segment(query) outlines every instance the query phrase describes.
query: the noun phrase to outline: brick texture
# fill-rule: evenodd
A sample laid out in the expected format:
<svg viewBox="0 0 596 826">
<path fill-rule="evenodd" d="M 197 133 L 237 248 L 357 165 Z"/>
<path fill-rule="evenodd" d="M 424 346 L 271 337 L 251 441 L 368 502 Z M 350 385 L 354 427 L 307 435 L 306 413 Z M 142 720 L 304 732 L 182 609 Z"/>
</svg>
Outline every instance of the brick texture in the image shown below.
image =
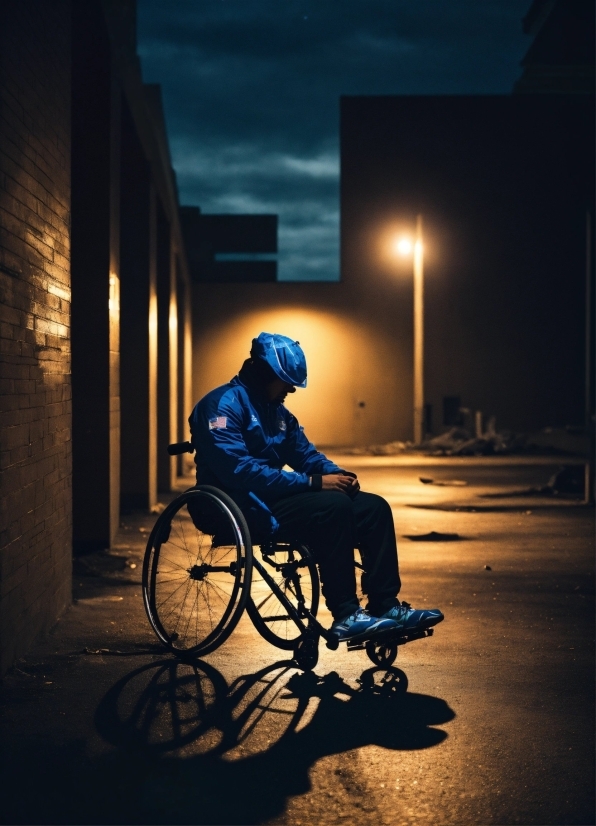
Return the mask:
<svg viewBox="0 0 596 826">
<path fill-rule="evenodd" d="M 71 411 L 70 342 L 70 1 L 21 0 L 6 5 L 0 15 L 0 416 L 2 438 L 0 448 L 0 669 L 3 673 L 36 637 L 50 628 L 71 600 Z"/>
</svg>

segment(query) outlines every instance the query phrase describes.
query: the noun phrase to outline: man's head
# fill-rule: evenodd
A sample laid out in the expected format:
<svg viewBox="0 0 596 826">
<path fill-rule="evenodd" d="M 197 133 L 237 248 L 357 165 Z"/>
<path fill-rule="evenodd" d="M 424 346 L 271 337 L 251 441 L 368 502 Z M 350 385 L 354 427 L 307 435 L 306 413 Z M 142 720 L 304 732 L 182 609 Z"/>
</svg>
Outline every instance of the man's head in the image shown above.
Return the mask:
<svg viewBox="0 0 596 826">
<path fill-rule="evenodd" d="M 261 378 L 268 401 L 272 402 L 283 403 L 287 394 L 295 392 L 296 387 L 306 388 L 307 380 L 307 372 L 305 356 L 298 342 L 279 334 L 272 334 L 261 332 L 257 338 L 253 339 L 250 355 L 254 365 Z"/>
</svg>

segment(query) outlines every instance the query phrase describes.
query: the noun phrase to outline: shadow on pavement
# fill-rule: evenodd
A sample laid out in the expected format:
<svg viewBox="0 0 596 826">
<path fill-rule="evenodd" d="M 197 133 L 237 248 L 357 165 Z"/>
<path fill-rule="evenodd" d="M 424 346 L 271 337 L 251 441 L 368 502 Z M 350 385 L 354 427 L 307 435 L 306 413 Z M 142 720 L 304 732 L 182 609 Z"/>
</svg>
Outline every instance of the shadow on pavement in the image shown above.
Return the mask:
<svg viewBox="0 0 596 826">
<path fill-rule="evenodd" d="M 83 741 L 39 750 L 13 754 L 4 776 L 5 788 L 16 790 L 17 777 L 30 777 L 36 794 L 8 794 L 10 813 L 5 807 L 5 823 L 154 823 L 231 824 L 261 823 L 283 812 L 289 798 L 309 791 L 309 770 L 321 758 L 372 744 L 394 750 L 426 749 L 442 742 L 448 735 L 438 727 L 456 716 L 444 700 L 431 696 L 407 693 L 407 676 L 397 668 L 365 670 L 354 687 L 334 672 L 321 676 L 311 672 L 297 673 L 289 661 L 280 661 L 257 672 L 240 677 L 229 686 L 220 672 L 203 661 L 188 663 L 165 658 L 133 670 L 112 686 L 102 699 L 95 713 L 96 730 L 111 749 L 94 759 L 87 756 Z M 366 799 L 366 779 L 357 760 L 345 760 L 335 780 Z"/>
</svg>

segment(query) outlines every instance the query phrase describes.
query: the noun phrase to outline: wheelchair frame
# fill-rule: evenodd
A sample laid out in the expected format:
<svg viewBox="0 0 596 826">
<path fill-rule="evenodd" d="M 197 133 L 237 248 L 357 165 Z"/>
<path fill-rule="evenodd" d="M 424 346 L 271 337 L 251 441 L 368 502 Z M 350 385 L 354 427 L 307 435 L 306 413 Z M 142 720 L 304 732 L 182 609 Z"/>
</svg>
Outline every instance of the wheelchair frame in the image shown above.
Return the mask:
<svg viewBox="0 0 596 826">
<path fill-rule="evenodd" d="M 245 610 L 259 634 L 275 646 L 292 652 L 295 665 L 304 670 L 314 669 L 318 661 L 320 637 L 330 650 L 336 650 L 339 645 L 339 636 L 323 627 L 316 617 L 319 600 L 319 580 L 316 562 L 307 546 L 294 539 L 273 539 L 259 543 L 261 559 L 255 556 L 249 531 L 240 509 L 226 493 L 212 486 L 196 485 L 176 497 L 158 517 L 148 540 L 143 566 L 142 586 L 144 605 L 151 626 L 162 643 L 178 657 L 199 657 L 214 651 L 230 636 Z M 363 642 L 347 641 L 348 650 L 364 650 L 375 665 L 389 667 L 395 660 L 399 645 L 431 635 L 433 628 L 415 632 L 387 631 Z M 195 451 L 189 441 L 168 446 L 170 456 Z M 255 574 L 260 578 L 255 586 Z"/>
</svg>

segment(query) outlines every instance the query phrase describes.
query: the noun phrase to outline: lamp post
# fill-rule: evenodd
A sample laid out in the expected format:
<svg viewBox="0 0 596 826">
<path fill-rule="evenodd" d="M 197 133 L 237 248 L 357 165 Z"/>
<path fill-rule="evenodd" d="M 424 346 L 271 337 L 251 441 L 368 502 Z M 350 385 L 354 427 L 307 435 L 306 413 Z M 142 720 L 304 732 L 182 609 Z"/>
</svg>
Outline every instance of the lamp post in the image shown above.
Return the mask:
<svg viewBox="0 0 596 826">
<path fill-rule="evenodd" d="M 403 238 L 398 241 L 397 248 L 402 255 L 412 254 L 413 260 L 413 342 L 414 346 L 413 375 L 413 399 L 414 443 L 420 445 L 424 436 L 423 428 L 424 412 L 424 293 L 423 260 L 422 215 L 417 215 L 414 243 L 409 239 Z"/>
</svg>

